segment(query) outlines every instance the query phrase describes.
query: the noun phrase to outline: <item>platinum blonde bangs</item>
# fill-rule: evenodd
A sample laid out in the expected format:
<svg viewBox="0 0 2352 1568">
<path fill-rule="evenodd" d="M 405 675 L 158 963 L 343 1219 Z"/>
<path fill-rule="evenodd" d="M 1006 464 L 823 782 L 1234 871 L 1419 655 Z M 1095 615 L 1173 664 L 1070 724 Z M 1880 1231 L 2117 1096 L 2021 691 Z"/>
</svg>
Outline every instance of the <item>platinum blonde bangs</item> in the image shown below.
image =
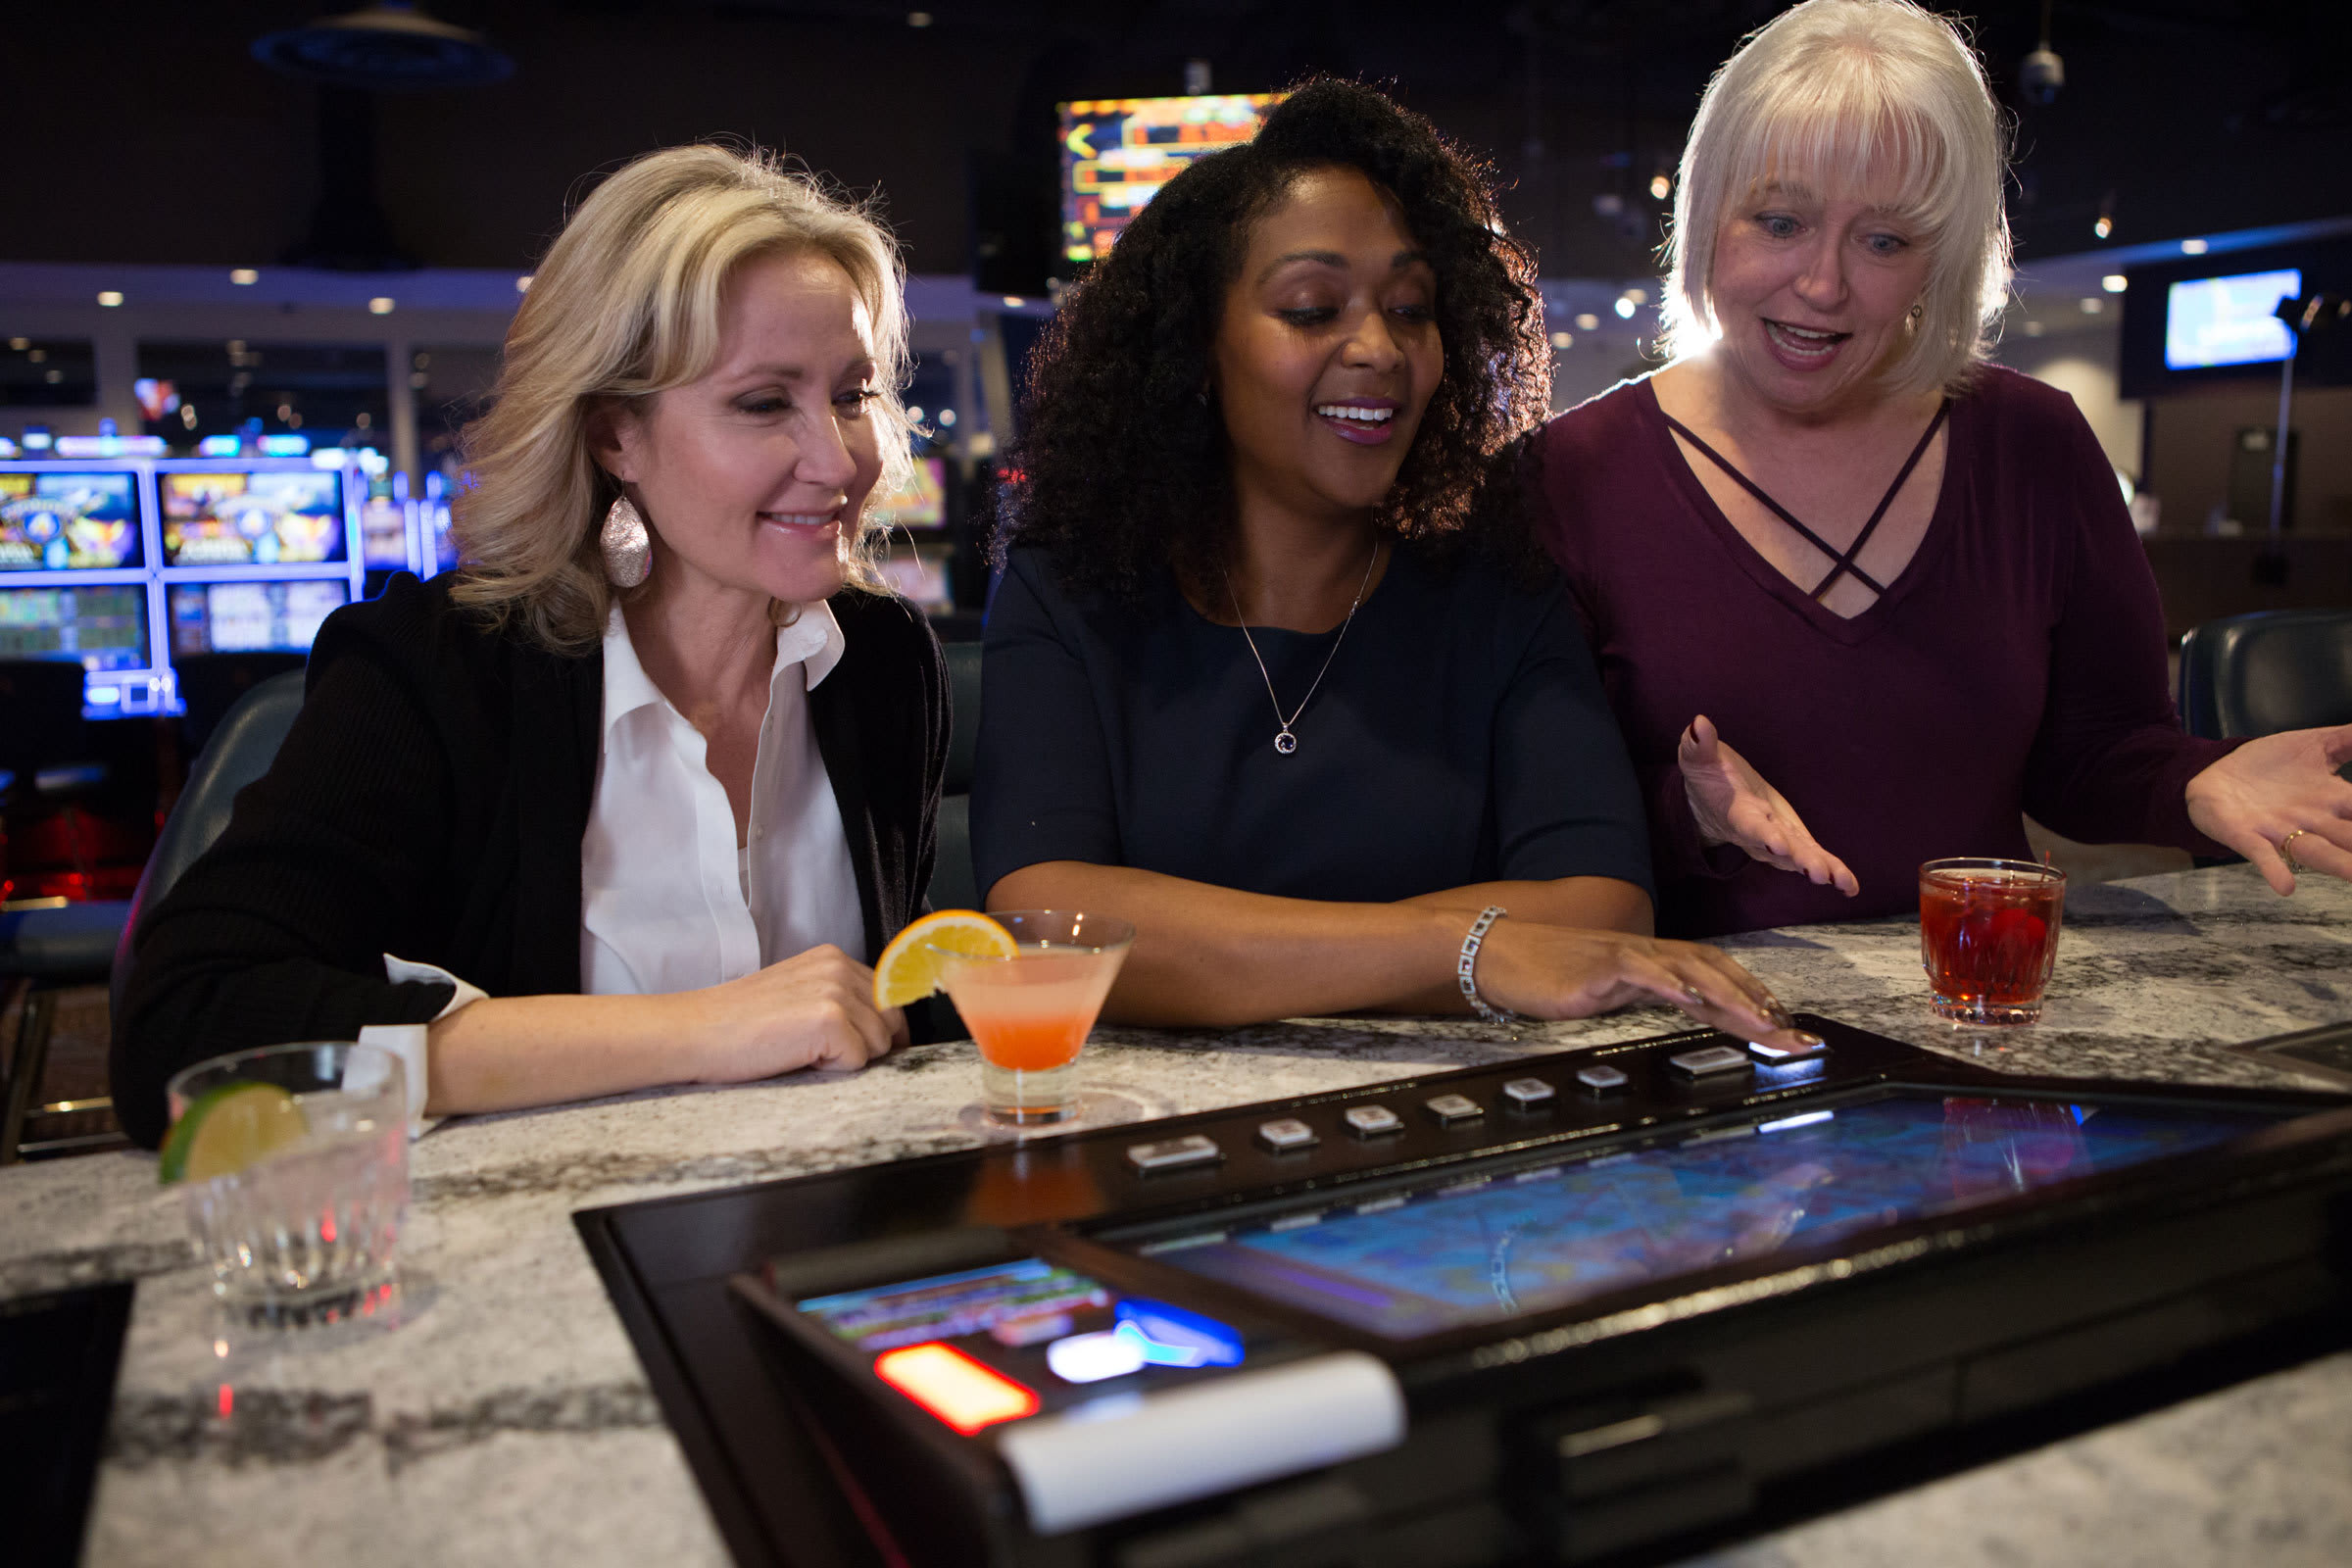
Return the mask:
<svg viewBox="0 0 2352 1568">
<path fill-rule="evenodd" d="M 465 564 L 452 596 L 502 622 L 520 617 L 532 639 L 555 653 L 582 653 L 602 639 L 615 591 L 606 579 L 596 535 L 618 487 L 592 457 L 589 421 L 599 407 L 641 401 L 700 378 L 717 361 L 723 290 L 740 266 L 756 258 L 806 249 L 843 267 L 868 316 L 880 392 L 866 414 L 878 423 L 882 469 L 873 494 L 888 494 L 910 478 L 909 428 L 901 396 L 910 367 L 903 267 L 893 240 L 866 209 L 844 200 L 771 154 L 699 145 L 649 153 L 604 180 L 574 212 L 537 269 L 506 339 L 502 368 L 489 412 L 464 432 L 466 482 L 454 502 L 453 527 Z M 850 577 L 861 587 L 885 592 L 875 563 L 881 530 L 861 517 L 851 549 Z"/>
<path fill-rule="evenodd" d="M 1674 360 L 1700 354 L 1720 335 L 1708 291 L 1718 235 L 1739 207 L 1772 185 L 1880 204 L 1922 230 L 1932 266 L 1910 343 L 1886 370 L 1887 390 L 1896 394 L 1960 388 L 1988 352 L 2010 284 L 2011 244 L 2002 196 L 2006 166 L 2004 127 L 1978 59 L 1955 25 L 1906 0 L 1805 0 L 1758 30 L 1715 75 L 1703 98 L 1683 157 L 1670 235 L 1661 348 Z"/>
</svg>

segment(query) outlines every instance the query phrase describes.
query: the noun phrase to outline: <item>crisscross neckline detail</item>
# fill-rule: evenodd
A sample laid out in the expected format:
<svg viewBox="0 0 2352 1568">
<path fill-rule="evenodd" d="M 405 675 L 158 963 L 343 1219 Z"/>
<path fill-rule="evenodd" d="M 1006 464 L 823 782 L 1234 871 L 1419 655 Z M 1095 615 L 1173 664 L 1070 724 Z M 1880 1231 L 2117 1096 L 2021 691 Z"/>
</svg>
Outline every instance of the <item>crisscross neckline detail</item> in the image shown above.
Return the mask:
<svg viewBox="0 0 2352 1568">
<path fill-rule="evenodd" d="M 1953 405 L 1946 395 L 1913 450 L 1851 545 L 1841 552 L 1786 509 L 1731 462 L 1681 421 L 1660 408 L 1659 414 L 1674 432 L 1720 467 L 1727 475 L 1833 563 L 1832 568 L 1807 595 L 1818 604 L 1841 577 L 1849 575 L 1880 598 L 1887 588 L 1857 565 L 1858 558 L 1944 424 Z"/>
</svg>

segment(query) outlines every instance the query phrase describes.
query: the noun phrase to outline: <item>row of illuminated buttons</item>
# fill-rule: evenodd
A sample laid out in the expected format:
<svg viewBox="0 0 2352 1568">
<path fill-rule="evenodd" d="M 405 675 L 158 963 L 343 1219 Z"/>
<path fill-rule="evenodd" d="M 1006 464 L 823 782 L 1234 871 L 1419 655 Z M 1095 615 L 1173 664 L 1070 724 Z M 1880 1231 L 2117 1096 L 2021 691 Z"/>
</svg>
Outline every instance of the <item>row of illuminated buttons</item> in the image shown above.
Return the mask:
<svg viewBox="0 0 2352 1568">
<path fill-rule="evenodd" d="M 1149 1173 L 1212 1163 L 1224 1157 L 1218 1144 L 1202 1134 L 1129 1146 L 1126 1157 L 1139 1172 Z M 1667 1058 L 1670 1067 L 1693 1080 L 1750 1066 L 1749 1054 L 1731 1047 L 1712 1047 L 1682 1053 Z M 1318 1134 L 1305 1121 L 1294 1117 L 1267 1121 L 1256 1128 L 1256 1141 L 1271 1152 L 1288 1152 L 1308 1149 L 1321 1142 Z M 1404 1121 L 1386 1104 L 1349 1106 L 1342 1119 L 1356 1137 L 1369 1139 L 1402 1132 Z M 1452 1092 L 1424 1101 L 1424 1110 L 1441 1125 L 1452 1125 L 1484 1117 L 1485 1107 L 1467 1096 Z M 1554 1087 L 1544 1079 L 1523 1076 L 1503 1083 L 1501 1093 L 1516 1108 L 1530 1108 L 1556 1098 Z M 1617 1067 L 1596 1063 L 1577 1070 L 1576 1080 L 1594 1095 L 1622 1091 L 1631 1080 Z M 1776 1063 L 1791 1059 L 1799 1053 L 1750 1046 L 1750 1050 Z"/>
</svg>

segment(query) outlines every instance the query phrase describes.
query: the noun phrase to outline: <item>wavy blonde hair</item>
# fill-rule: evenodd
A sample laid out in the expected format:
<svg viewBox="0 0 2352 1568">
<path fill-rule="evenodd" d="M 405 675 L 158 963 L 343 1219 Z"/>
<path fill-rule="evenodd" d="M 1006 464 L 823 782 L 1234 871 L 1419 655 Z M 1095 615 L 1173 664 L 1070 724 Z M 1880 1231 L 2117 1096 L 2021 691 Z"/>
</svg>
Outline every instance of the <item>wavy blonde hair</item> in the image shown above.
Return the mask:
<svg viewBox="0 0 2352 1568">
<path fill-rule="evenodd" d="M 1956 26 L 1907 0 L 1805 0 L 1763 26 L 1721 68 L 1706 90 L 1684 153 L 1670 237 L 1662 346 L 1671 359 L 1701 353 L 1720 335 L 1708 290 L 1717 241 L 1728 209 L 1774 181 L 1822 196 L 1873 186 L 1891 190 L 1894 210 L 1924 229 L 1933 262 L 1914 331 L 1885 376 L 1892 393 L 1961 388 L 1988 350 L 2010 284 L 2011 242 L 2003 201 L 2007 137 L 1980 63 Z"/>
<path fill-rule="evenodd" d="M 602 517 L 620 488 L 591 455 L 591 419 L 600 409 L 635 404 L 705 375 L 719 356 L 722 289 L 738 267 L 756 258 L 805 249 L 830 258 L 847 272 L 870 318 L 880 396 L 867 406 L 878 426 L 883 469 L 872 494 L 887 494 L 909 477 L 908 425 L 901 399 L 909 361 L 903 266 L 894 241 L 864 206 L 846 201 L 771 153 L 696 144 L 648 153 L 604 180 L 572 214 L 536 270 L 507 337 L 491 410 L 464 432 L 466 479 L 454 505 L 453 526 L 465 563 L 452 596 L 501 624 L 519 618 L 533 641 L 558 654 L 583 653 L 602 638 L 616 591 L 606 578 L 598 541 Z M 886 592 L 873 562 L 880 530 L 860 518 L 851 554 L 850 579 L 869 591 Z"/>
</svg>

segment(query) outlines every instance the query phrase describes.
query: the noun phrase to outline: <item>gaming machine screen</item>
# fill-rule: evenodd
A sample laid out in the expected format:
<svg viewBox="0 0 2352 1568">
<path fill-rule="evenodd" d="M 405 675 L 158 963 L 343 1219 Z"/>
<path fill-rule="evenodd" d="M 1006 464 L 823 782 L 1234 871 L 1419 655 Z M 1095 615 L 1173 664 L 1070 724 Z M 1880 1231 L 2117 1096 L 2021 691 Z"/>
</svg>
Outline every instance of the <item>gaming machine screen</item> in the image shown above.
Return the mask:
<svg viewBox="0 0 2352 1568">
<path fill-rule="evenodd" d="M 289 564 L 336 562 L 348 560 L 341 474 L 330 469 L 170 471 L 157 474 L 167 567 Z"/>
<path fill-rule="evenodd" d="M 2078 1177 L 2218 1144 L 2281 1118 L 2266 1112 L 1898 1094 L 1701 1132 L 1678 1142 L 1507 1172 L 1483 1181 L 1454 1170 L 1438 1186 L 1276 1212 L 1250 1222 L 1164 1227 L 1122 1235 L 1117 1243 L 1167 1264 L 1395 1340 L 1552 1310 L 1602 1294 L 1912 1219 L 1976 1206 Z"/>
<path fill-rule="evenodd" d="M 39 660 L 76 662 L 91 673 L 150 667 L 146 586 L 142 583 L 81 587 L 46 586 L 0 589 L 0 660 Z"/>
<path fill-rule="evenodd" d="M 141 564 L 142 554 L 134 473 L 126 471 L 77 472 L 0 472 L 0 571 L 133 568 Z"/>
</svg>

